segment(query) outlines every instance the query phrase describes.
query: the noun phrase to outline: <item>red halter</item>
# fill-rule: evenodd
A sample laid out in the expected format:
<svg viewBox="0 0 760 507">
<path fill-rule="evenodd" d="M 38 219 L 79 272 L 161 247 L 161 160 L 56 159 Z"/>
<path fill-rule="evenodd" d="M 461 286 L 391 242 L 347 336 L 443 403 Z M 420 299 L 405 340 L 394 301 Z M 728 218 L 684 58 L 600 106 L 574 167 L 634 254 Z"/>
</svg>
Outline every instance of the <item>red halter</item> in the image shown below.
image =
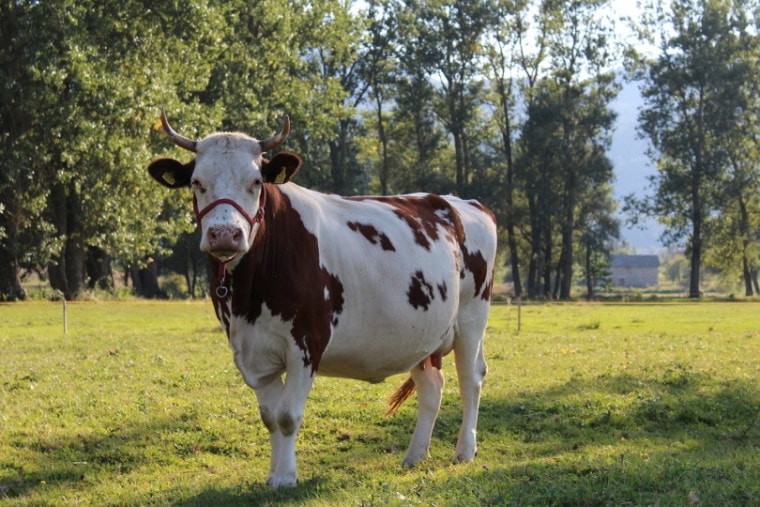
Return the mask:
<svg viewBox="0 0 760 507">
<path fill-rule="evenodd" d="M 262 222 L 264 218 L 264 210 L 266 202 L 266 196 L 265 187 L 262 186 L 260 201 L 260 205 L 254 217 L 251 217 L 238 203 L 231 199 L 225 198 L 215 200 L 199 211 L 196 196 L 193 196 L 193 207 L 199 227 L 201 224 L 201 220 L 215 207 L 222 204 L 227 204 L 233 206 L 248 222 L 252 229 L 254 224 Z"/>
<path fill-rule="evenodd" d="M 199 226 L 201 226 L 202 218 L 218 205 L 227 204 L 235 208 L 246 220 L 250 226 L 249 234 L 252 230 L 254 225 L 263 221 L 264 217 L 266 201 L 266 196 L 265 187 L 262 186 L 260 198 L 260 205 L 255 215 L 252 218 L 238 203 L 231 199 L 225 198 L 215 200 L 199 211 L 197 203 L 197 198 L 193 194 L 193 209 Z M 219 284 L 216 290 L 216 295 L 221 299 L 226 298 L 229 293 L 229 289 L 224 284 L 226 276 L 226 264 L 230 262 L 238 256 L 236 255 L 224 261 L 220 261 L 220 265 L 218 275 Z"/>
</svg>

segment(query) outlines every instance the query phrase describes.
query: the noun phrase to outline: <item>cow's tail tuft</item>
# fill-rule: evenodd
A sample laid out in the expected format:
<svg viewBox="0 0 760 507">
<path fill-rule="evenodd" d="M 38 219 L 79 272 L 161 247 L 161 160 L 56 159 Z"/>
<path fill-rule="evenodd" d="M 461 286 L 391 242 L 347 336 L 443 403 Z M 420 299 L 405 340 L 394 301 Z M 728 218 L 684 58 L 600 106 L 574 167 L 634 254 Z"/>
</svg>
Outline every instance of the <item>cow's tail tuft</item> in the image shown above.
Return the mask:
<svg viewBox="0 0 760 507">
<path fill-rule="evenodd" d="M 393 394 L 388 401 L 388 407 L 385 416 L 392 416 L 415 391 L 415 383 L 412 377 L 409 377 Z"/>
</svg>

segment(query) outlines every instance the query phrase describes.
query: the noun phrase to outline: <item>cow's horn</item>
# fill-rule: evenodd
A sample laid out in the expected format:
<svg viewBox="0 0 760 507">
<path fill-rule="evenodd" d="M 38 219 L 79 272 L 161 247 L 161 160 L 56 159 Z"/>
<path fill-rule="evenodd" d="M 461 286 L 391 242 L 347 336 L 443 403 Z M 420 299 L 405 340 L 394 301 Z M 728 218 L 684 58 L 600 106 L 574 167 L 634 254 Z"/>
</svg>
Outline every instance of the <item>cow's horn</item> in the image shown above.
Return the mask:
<svg viewBox="0 0 760 507">
<path fill-rule="evenodd" d="M 283 127 L 280 133 L 270 138 L 260 141 L 261 149 L 262 152 L 267 152 L 276 148 L 285 142 L 289 134 L 290 130 L 290 122 L 289 117 L 285 114 Z"/>
<path fill-rule="evenodd" d="M 170 125 L 167 118 L 165 110 L 161 107 L 161 121 L 164 130 L 176 145 L 192 152 L 197 152 L 197 141 L 189 139 L 177 133 Z"/>
</svg>

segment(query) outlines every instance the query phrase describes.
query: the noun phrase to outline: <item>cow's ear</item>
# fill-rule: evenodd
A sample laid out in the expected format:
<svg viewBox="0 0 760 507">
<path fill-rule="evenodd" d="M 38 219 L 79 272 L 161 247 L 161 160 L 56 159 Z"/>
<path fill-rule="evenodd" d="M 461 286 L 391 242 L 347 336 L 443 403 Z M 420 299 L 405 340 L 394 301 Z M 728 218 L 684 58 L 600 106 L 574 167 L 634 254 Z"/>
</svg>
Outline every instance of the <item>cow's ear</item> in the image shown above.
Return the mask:
<svg viewBox="0 0 760 507">
<path fill-rule="evenodd" d="M 149 174 L 158 182 L 164 186 L 172 189 L 189 186 L 194 168 L 195 160 L 185 164 L 173 159 L 167 158 L 159 158 L 150 163 L 148 167 Z"/>
<path fill-rule="evenodd" d="M 289 181 L 299 171 L 302 161 L 298 155 L 288 151 L 283 151 L 274 156 L 271 160 L 262 159 L 262 164 L 261 171 L 265 182 L 270 183 L 281 184 Z"/>
</svg>

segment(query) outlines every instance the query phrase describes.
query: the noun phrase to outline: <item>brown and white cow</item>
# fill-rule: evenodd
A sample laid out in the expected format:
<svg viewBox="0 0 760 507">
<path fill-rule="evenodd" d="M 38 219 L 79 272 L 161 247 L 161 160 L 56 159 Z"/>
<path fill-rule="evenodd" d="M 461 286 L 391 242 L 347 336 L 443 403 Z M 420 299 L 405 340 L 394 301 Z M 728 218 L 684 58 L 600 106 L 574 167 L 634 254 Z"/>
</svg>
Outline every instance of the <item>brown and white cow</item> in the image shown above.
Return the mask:
<svg viewBox="0 0 760 507">
<path fill-rule="evenodd" d="M 427 194 L 380 197 L 343 197 L 309 190 L 289 182 L 301 165 L 301 159 L 291 152 L 281 152 L 269 159 L 261 155 L 283 144 L 291 129 L 288 117 L 280 134 L 261 141 L 239 133 L 215 133 L 197 142 L 174 132 L 162 111 L 163 128 L 177 145 L 196 154 L 189 164 L 166 158 L 154 160 L 148 169 L 152 177 L 168 188 L 192 187 L 194 207 L 202 231 L 201 250 L 207 252 L 217 275 L 211 285 L 213 304 L 228 337 L 235 363 L 247 384 L 255 391 L 262 419 L 269 431 L 272 450 L 268 483 L 273 489 L 297 483 L 295 440 L 302 421 L 305 404 L 316 374 L 379 382 L 389 376 L 408 371 L 412 375 L 391 398 L 391 412 L 416 389 L 418 393 L 418 420 L 402 465 L 411 466 L 426 456 L 441 400 L 444 381 L 441 358 L 453 350 L 463 406 L 463 418 L 453 461 L 471 461 L 476 453 L 476 429 L 482 380 L 486 373 L 483 343 L 489 309 L 496 245 L 496 226 L 492 213 L 478 202 Z"/>
</svg>

